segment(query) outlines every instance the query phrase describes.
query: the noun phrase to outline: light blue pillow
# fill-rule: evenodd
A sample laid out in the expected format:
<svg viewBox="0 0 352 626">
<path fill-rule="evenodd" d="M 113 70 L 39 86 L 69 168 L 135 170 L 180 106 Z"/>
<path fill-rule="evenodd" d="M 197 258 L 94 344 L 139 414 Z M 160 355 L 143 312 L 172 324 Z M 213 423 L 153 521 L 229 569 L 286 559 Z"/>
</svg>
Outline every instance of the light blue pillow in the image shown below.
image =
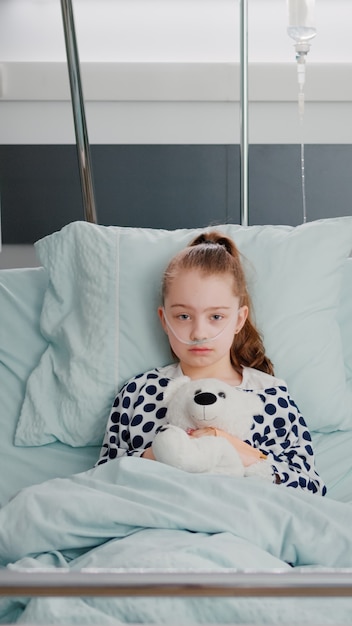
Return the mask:
<svg viewBox="0 0 352 626">
<path fill-rule="evenodd" d="M 41 335 L 39 321 L 45 293 L 48 281 L 47 274 L 43 268 L 18 269 L 0 270 L 0 360 L 21 382 L 26 380 L 33 369 L 33 365 L 37 365 L 48 344 Z"/>
<path fill-rule="evenodd" d="M 343 274 L 343 282 L 341 294 L 341 300 L 338 312 L 338 320 L 340 328 L 342 340 L 342 345 L 345 365 L 346 377 L 349 385 L 352 391 L 352 258 L 349 258 L 344 265 Z"/>
<path fill-rule="evenodd" d="M 170 257 L 189 242 L 201 229 L 164 230 L 98 226 L 83 222 L 75 222 L 36 243 L 39 258 L 49 275 L 49 285 L 45 295 L 41 320 L 41 329 L 49 344 L 39 364 L 30 375 L 15 438 L 16 445 L 40 445 L 58 439 L 73 446 L 94 445 L 101 442 L 111 403 L 117 391 L 126 379 L 149 368 L 171 362 L 171 356 L 165 336 L 159 325 L 156 309 L 160 301 L 160 284 L 162 273 Z M 337 317 L 344 267 L 352 246 L 352 216 L 307 223 L 297 227 L 283 226 L 251 226 L 226 225 L 216 227 L 233 238 L 243 255 L 258 326 L 263 335 L 268 354 L 274 363 L 276 375 L 285 379 L 311 430 L 327 432 L 339 429 L 352 429 L 352 392 L 346 382 L 341 336 Z"/>
<path fill-rule="evenodd" d="M 34 366 L 38 364 L 48 345 L 41 333 L 39 321 L 48 280 L 45 268 L 23 268 L 17 269 L 0 270 L 0 452 L 1 466 L 2 470 L 0 484 L 0 508 L 22 488 L 58 476 L 65 476 L 83 471 L 92 466 L 98 457 L 100 448 L 88 447 L 74 449 L 57 441 L 48 446 L 19 448 L 13 445 L 15 432 L 26 388 L 26 382 Z"/>
</svg>

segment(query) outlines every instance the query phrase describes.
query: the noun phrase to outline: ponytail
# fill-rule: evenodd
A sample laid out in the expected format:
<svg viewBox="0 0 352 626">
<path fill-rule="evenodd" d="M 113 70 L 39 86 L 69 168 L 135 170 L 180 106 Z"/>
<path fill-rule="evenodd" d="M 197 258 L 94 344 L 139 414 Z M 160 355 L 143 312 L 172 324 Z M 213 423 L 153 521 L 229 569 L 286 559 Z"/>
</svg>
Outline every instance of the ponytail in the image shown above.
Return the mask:
<svg viewBox="0 0 352 626">
<path fill-rule="evenodd" d="M 231 361 L 234 368 L 238 373 L 241 373 L 241 367 L 244 366 L 252 367 L 272 375 L 274 374 L 273 364 L 266 355 L 262 338 L 253 321 L 253 309 L 251 299 L 248 290 L 245 275 L 242 264 L 241 255 L 233 240 L 222 234 L 217 231 L 212 231 L 198 236 L 190 243 L 190 247 L 201 246 L 211 246 L 221 248 L 227 252 L 226 257 L 232 257 L 223 264 L 223 268 L 219 273 L 231 272 L 234 278 L 235 287 L 235 291 L 240 300 L 240 306 L 248 306 L 248 315 L 244 325 L 239 333 L 235 334 L 230 353 Z M 209 273 L 216 270 L 214 264 L 209 264 L 208 269 Z"/>
</svg>

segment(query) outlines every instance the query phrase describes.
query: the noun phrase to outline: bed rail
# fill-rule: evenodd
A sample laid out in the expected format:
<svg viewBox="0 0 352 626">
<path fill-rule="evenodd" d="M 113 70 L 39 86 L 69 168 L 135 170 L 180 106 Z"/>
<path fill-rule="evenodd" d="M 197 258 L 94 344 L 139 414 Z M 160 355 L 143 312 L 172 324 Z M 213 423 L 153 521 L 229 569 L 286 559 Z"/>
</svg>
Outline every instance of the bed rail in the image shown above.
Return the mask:
<svg viewBox="0 0 352 626">
<path fill-rule="evenodd" d="M 253 597 L 352 597 L 352 569 L 315 571 L 309 570 L 290 571 L 282 570 L 257 572 L 253 571 L 240 572 L 229 570 L 222 572 L 205 572 L 185 570 L 134 570 L 98 569 L 75 572 L 64 569 L 54 571 L 45 569 L 25 569 L 18 571 L 10 570 L 0 571 L 0 596 L 62 596 L 134 596 Z"/>
</svg>

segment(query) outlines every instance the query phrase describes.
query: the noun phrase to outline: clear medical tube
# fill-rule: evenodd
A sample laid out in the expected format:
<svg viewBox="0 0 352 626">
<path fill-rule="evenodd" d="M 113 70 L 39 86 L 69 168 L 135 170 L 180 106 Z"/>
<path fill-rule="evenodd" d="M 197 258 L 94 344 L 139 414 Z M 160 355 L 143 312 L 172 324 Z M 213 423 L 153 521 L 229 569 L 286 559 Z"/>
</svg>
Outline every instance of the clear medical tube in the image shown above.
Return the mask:
<svg viewBox="0 0 352 626">
<path fill-rule="evenodd" d="M 163 312 L 165 321 L 168 328 L 172 333 L 177 340 L 182 343 L 186 345 L 194 346 L 201 345 L 217 340 L 228 328 L 232 321 L 236 321 L 238 316 L 238 310 L 235 311 L 233 315 L 229 319 L 223 328 L 221 329 L 213 336 L 200 339 L 191 340 L 182 338 L 178 332 L 174 329 L 167 317 L 166 312 L 164 307 Z"/>
<path fill-rule="evenodd" d="M 302 193 L 303 223 L 307 222 L 305 179 L 305 163 L 303 133 L 303 129 L 305 98 L 304 92 L 305 78 L 306 56 L 310 49 L 311 40 L 316 36 L 316 30 L 314 20 L 314 16 L 315 0 L 288 0 L 288 25 L 287 30 L 288 34 L 295 42 L 294 46 L 296 53 L 298 85 L 298 109 L 302 132 L 301 149 L 301 171 Z"/>
</svg>

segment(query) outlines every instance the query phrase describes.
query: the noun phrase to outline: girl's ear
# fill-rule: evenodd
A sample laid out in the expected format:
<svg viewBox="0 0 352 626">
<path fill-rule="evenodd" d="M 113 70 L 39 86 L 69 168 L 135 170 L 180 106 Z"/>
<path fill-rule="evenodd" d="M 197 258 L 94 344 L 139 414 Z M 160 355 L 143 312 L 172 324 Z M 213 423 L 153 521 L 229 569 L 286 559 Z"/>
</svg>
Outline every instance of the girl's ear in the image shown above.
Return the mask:
<svg viewBox="0 0 352 626">
<path fill-rule="evenodd" d="M 249 312 L 248 306 L 245 305 L 239 308 L 238 315 L 235 331 L 235 334 L 238 334 L 240 332 L 244 325 L 248 316 L 248 312 Z"/>
<path fill-rule="evenodd" d="M 161 324 L 165 332 L 167 333 L 167 328 L 166 324 L 165 319 L 163 308 L 163 307 L 159 306 L 157 311 Z"/>
</svg>

